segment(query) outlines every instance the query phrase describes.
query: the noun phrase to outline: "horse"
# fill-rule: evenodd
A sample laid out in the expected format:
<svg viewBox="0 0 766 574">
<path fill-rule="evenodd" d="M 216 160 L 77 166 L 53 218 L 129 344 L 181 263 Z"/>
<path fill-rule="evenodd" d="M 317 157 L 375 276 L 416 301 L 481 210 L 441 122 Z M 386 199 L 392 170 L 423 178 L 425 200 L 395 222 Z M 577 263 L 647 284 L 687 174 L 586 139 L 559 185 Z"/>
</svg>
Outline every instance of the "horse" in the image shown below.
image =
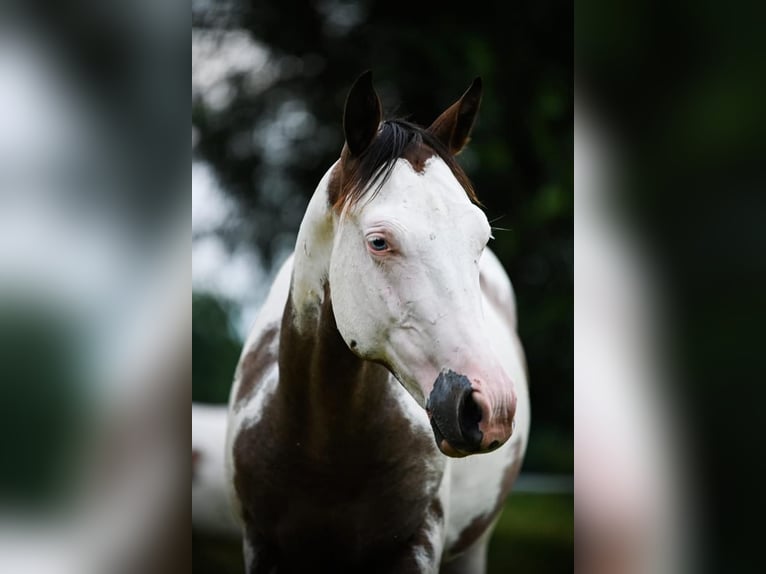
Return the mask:
<svg viewBox="0 0 766 574">
<path fill-rule="evenodd" d="M 326 172 L 311 198 L 298 233 L 295 250 L 278 273 L 241 353 L 229 402 L 226 463 L 233 499 L 243 526 L 243 553 L 247 574 L 309 572 L 416 573 L 484 573 L 489 536 L 522 464 L 529 430 L 529 404 L 525 358 L 517 332 L 515 294 L 501 263 L 487 247 L 492 231 L 470 181 L 455 159 L 468 141 L 481 102 L 482 82 L 477 77 L 463 95 L 426 129 L 402 119 L 382 120 L 381 104 L 368 71 L 353 83 L 343 109 L 344 144 L 339 158 Z"/>
</svg>

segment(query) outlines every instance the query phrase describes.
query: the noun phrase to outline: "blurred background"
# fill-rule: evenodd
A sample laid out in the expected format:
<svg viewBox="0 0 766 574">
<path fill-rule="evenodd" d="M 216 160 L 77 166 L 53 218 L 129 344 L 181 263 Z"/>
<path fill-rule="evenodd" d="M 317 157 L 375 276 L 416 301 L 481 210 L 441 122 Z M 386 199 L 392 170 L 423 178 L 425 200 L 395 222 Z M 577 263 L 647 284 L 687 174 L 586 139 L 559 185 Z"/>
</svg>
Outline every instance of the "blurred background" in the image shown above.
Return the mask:
<svg viewBox="0 0 766 574">
<path fill-rule="evenodd" d="M 725 4 L 681 2 L 671 4 L 585 0 L 576 3 L 575 63 L 577 92 L 575 160 L 576 230 L 576 347 L 600 305 L 589 303 L 579 285 L 601 282 L 600 297 L 642 299 L 641 321 L 617 318 L 600 343 L 576 351 L 577 565 L 593 572 L 598 561 L 612 566 L 603 571 L 635 571 L 624 566 L 648 549 L 632 543 L 667 522 L 668 511 L 683 525 L 669 539 L 679 551 L 678 537 L 686 537 L 685 570 L 665 564 L 665 572 L 747 572 L 759 569 L 762 530 L 754 520 L 766 511 L 760 472 L 764 440 L 762 404 L 766 398 L 762 333 L 766 312 L 765 153 L 766 115 L 765 36 L 766 13 L 762 4 L 740 1 Z M 620 341 L 634 350 L 629 379 L 609 378 L 609 385 L 593 385 L 594 378 L 581 377 L 579 358 L 608 365 L 626 357 L 613 351 Z M 631 340 L 647 321 L 654 326 L 647 334 L 654 351 L 648 354 Z M 620 246 L 619 258 L 592 249 L 587 232 L 600 233 L 599 245 Z M 607 288 L 590 263 L 597 259 L 620 281 Z M 633 462 L 624 466 L 624 452 L 629 451 Z M 633 451 L 637 440 L 650 448 Z M 620 412 L 620 421 L 602 414 Z"/>
<path fill-rule="evenodd" d="M 179 497 L 178 482 L 188 489 L 188 405 L 191 383 L 189 260 L 188 84 L 189 8 L 172 3 L 139 2 L 112 7 L 98 2 L 6 2 L 0 3 L 0 453 L 0 572 L 89 574 L 189 570 L 187 496 Z"/>
<path fill-rule="evenodd" d="M 481 76 L 485 87 L 481 110 L 469 147 L 458 158 L 474 184 L 496 231 L 491 246 L 512 278 L 518 301 L 520 334 L 528 358 L 533 416 L 529 447 L 521 479 L 509 502 L 492 542 L 490 571 L 564 572 L 572 569 L 573 535 L 573 115 L 572 6 L 547 1 L 523 3 L 497 2 L 485 7 L 446 6 L 443 2 L 319 1 L 252 2 L 236 0 L 215 3 L 195 0 L 192 5 L 192 123 L 193 401 L 215 405 L 226 402 L 240 347 L 280 264 L 290 254 L 306 205 L 320 178 L 338 157 L 344 141 L 341 124 L 343 103 L 351 83 L 363 70 L 370 69 L 388 117 L 405 117 L 425 126 L 462 94 L 474 77 Z M 201 533 L 194 533 L 195 572 L 241 571 L 238 546 L 234 558 Z"/>
</svg>

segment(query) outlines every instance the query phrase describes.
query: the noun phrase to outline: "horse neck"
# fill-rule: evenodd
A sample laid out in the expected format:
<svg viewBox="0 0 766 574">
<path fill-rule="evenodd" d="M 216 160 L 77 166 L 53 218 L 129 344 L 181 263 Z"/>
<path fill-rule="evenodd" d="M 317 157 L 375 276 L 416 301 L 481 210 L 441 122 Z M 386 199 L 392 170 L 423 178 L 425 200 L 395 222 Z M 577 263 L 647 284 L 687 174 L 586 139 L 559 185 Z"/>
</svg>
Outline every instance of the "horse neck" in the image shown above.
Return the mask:
<svg viewBox="0 0 766 574">
<path fill-rule="evenodd" d="M 302 456 L 295 458 L 296 472 L 304 473 L 314 480 L 330 477 L 335 488 L 354 488 L 360 484 L 378 484 L 392 505 L 402 505 L 406 517 L 416 516 L 435 495 L 442 481 L 445 462 L 435 445 L 429 426 L 412 415 L 412 408 L 418 408 L 382 366 L 359 358 L 351 352 L 338 331 L 332 307 L 332 289 L 328 276 L 335 224 L 327 193 L 331 170 L 323 179 L 310 203 L 299 232 L 293 264 L 293 275 L 281 326 L 279 349 L 279 378 L 274 405 L 282 413 L 272 419 L 280 423 L 272 428 L 270 434 L 285 449 L 299 449 Z"/>
<path fill-rule="evenodd" d="M 360 359 L 349 350 L 338 331 L 334 318 L 328 273 L 335 226 L 334 216 L 330 207 L 327 190 L 332 174 L 332 168 L 321 181 L 310 203 L 300 229 L 297 239 L 290 292 L 283 317 L 279 346 L 280 392 L 295 414 L 295 418 L 313 427 L 314 437 L 349 431 L 362 432 L 376 421 L 370 419 L 371 413 L 390 392 L 389 374 L 383 367 Z"/>
<path fill-rule="evenodd" d="M 336 429 L 341 432 L 346 427 L 368 420 L 371 408 L 388 394 L 389 376 L 387 371 L 381 366 L 359 359 L 348 348 L 337 330 L 331 305 L 330 288 L 326 283 L 322 302 L 318 309 L 309 316 L 310 325 L 296 326 L 296 311 L 290 299 L 287 304 L 283 318 L 280 338 L 279 355 L 280 389 L 296 413 L 303 410 L 301 419 L 329 431 Z"/>
</svg>

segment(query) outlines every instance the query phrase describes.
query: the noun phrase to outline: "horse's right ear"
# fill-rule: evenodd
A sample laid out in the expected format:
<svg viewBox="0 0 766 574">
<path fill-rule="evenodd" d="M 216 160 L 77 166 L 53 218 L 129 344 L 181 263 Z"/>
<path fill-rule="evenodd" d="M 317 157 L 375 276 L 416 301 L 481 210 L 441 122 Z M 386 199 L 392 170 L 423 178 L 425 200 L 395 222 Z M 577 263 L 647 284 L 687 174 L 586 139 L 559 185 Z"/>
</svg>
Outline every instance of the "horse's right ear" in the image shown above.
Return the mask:
<svg viewBox="0 0 766 574">
<path fill-rule="evenodd" d="M 364 152 L 376 136 L 382 117 L 382 113 L 380 101 L 372 83 L 372 71 L 366 71 L 355 81 L 346 99 L 344 114 L 343 125 L 346 143 L 351 154 L 357 156 Z"/>
<path fill-rule="evenodd" d="M 458 154 L 467 144 L 478 113 L 482 94 L 482 83 L 481 78 L 477 77 L 461 98 L 441 114 L 427 130 L 435 135 L 453 155 Z"/>
</svg>

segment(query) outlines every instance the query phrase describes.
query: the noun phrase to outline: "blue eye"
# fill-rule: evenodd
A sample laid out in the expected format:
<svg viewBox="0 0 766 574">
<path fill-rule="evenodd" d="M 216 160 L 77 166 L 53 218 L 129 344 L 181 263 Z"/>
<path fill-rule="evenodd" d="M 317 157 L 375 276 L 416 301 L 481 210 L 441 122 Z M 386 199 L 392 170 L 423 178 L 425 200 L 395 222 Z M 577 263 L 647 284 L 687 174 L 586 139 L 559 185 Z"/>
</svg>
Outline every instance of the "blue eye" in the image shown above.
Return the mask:
<svg viewBox="0 0 766 574">
<path fill-rule="evenodd" d="M 380 237 L 373 237 L 368 240 L 368 244 L 373 251 L 381 252 L 388 249 L 388 243 L 384 238 Z"/>
</svg>

